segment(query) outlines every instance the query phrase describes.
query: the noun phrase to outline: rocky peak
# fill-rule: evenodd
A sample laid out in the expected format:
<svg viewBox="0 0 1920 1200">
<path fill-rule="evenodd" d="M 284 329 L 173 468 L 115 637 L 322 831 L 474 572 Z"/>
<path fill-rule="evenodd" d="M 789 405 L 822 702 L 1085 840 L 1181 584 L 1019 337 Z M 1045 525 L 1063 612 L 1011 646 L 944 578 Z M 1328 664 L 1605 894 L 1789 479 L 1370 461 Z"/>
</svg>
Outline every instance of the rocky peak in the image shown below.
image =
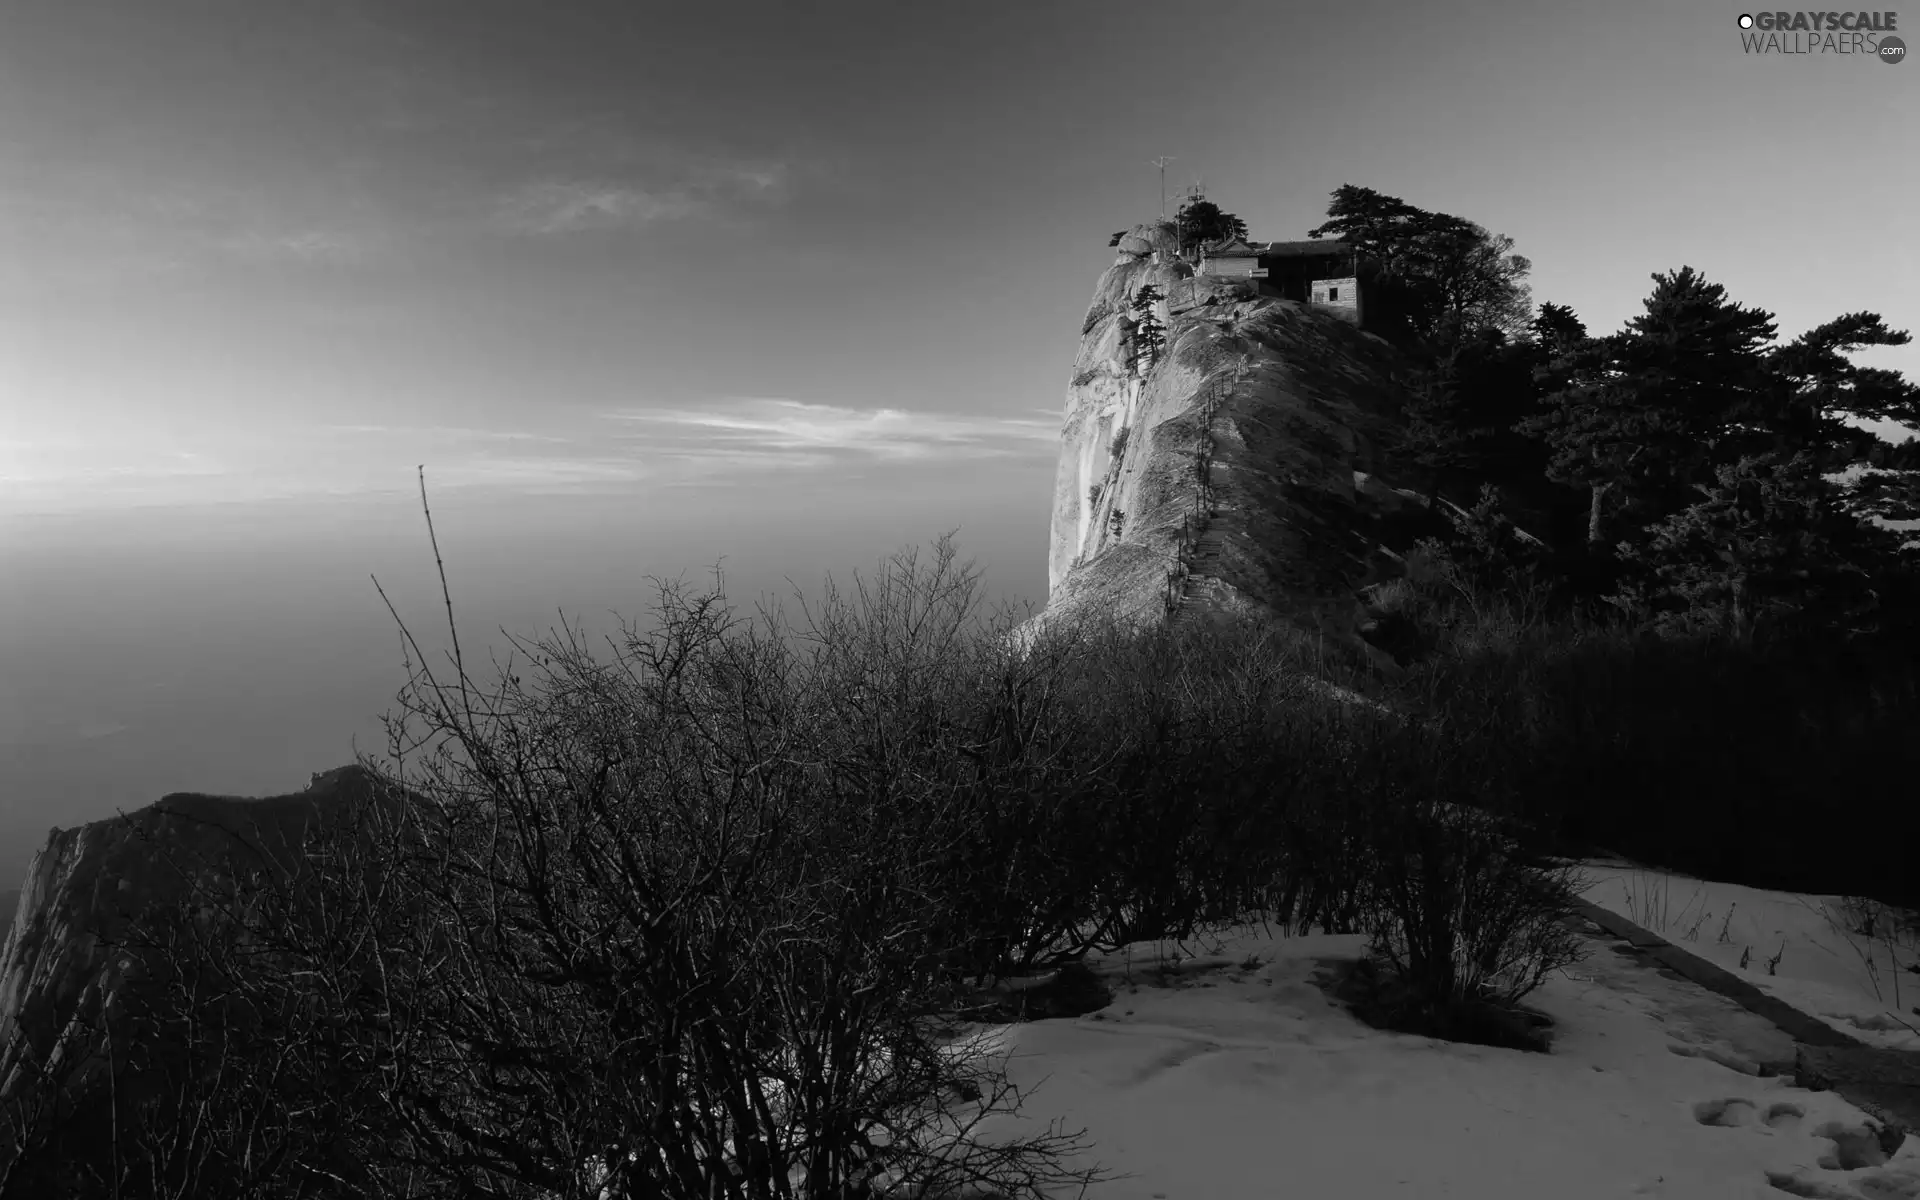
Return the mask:
<svg viewBox="0 0 1920 1200">
<path fill-rule="evenodd" d="M 1297 301 L 1260 296 L 1253 281 L 1197 277 L 1176 255 L 1172 226 L 1142 223 L 1119 238 L 1116 258 L 1096 283 L 1069 381 L 1050 523 L 1049 597 L 1042 623 L 1090 610 L 1151 622 L 1237 609 L 1264 610 L 1306 634 L 1325 637 L 1379 660 L 1359 633 L 1368 621 L 1360 591 L 1397 570 L 1394 542 L 1410 542 L 1405 530 L 1389 529 L 1412 495 L 1393 484 L 1392 435 L 1407 396 L 1395 378 L 1406 366 L 1392 346 L 1340 316 Z M 1157 366 L 1140 376 L 1129 348 L 1132 298 L 1149 282 L 1161 288 L 1167 342 Z"/>
<path fill-rule="evenodd" d="M 221 871 L 238 855 L 265 864 L 299 848 L 307 828 L 319 816 L 370 790 L 373 777 L 356 765 L 315 775 L 306 791 L 259 799 L 176 793 L 133 813 L 64 830 L 56 828 L 30 862 L 9 936 L 0 955 L 0 1096 L 16 1085 L 24 1062 L 45 1062 L 65 1031 L 93 1027 L 128 980 L 129 962 L 109 950 L 136 914 L 184 895 L 187 872 Z"/>
</svg>

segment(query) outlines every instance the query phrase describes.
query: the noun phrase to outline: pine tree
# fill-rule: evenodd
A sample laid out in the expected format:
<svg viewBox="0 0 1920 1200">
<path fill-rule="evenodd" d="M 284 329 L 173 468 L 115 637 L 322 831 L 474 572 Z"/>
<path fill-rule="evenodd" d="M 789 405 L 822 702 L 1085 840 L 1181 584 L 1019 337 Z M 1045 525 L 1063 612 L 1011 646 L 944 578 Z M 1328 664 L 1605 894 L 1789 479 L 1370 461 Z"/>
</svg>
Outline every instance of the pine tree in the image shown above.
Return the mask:
<svg viewBox="0 0 1920 1200">
<path fill-rule="evenodd" d="M 1567 352 L 1586 340 L 1588 336 L 1587 328 L 1571 307 L 1544 302 L 1530 323 L 1530 333 L 1547 360 Z"/>
<path fill-rule="evenodd" d="M 1920 470 L 1906 469 L 1884 474 L 1876 473 L 1863 475 L 1845 494 L 1845 504 L 1849 512 L 1862 517 L 1872 517 L 1891 522 L 1920 521 Z"/>
<path fill-rule="evenodd" d="M 1920 470 L 1920 437 L 1910 438 L 1898 443 L 1889 442 L 1876 437 L 1871 440 L 1865 459 L 1875 467 L 1893 470 Z"/>
<path fill-rule="evenodd" d="M 1589 545 L 1605 546 L 1604 505 L 1613 493 L 1646 524 L 1685 506 L 1694 486 L 1711 478 L 1714 465 L 1728 457 L 1730 435 L 1741 430 L 1734 422 L 1778 394 L 1763 351 L 1776 331 L 1770 314 L 1729 302 L 1722 287 L 1685 268 L 1655 277 L 1655 290 L 1622 334 L 1579 342 L 1557 357 L 1542 373 L 1565 382 L 1541 398 L 1545 411 L 1515 426 L 1519 432 L 1543 439 L 1552 451 L 1547 474 L 1557 482 L 1590 489 Z"/>
<path fill-rule="evenodd" d="M 1411 242 L 1419 218 L 1429 215 L 1402 200 L 1368 188 L 1344 184 L 1334 190 L 1327 212 L 1328 221 L 1308 232 L 1308 238 L 1318 239 L 1331 234 L 1354 249 L 1360 256 L 1384 261 L 1392 258 Z"/>
<path fill-rule="evenodd" d="M 1552 361 L 1585 338 L 1585 327 L 1568 307 L 1548 304 L 1525 327 L 1531 336 L 1511 340 L 1497 327 L 1485 326 L 1470 334 L 1441 342 L 1431 366 L 1410 372 L 1402 451 L 1426 472 L 1429 496 L 1436 496 L 1448 480 L 1491 482 L 1523 486 L 1544 477 L 1547 457 L 1538 441 L 1515 431 L 1515 426 L 1536 413 L 1540 394 L 1567 381 L 1541 374 Z"/>
<path fill-rule="evenodd" d="M 1858 311 L 1835 319 L 1768 353 L 1768 364 L 1780 385 L 1764 404 L 1744 415 L 1756 429 L 1755 445 L 1777 450 L 1812 449 L 1831 470 L 1844 465 L 1858 433 L 1847 422 L 1895 420 L 1909 425 L 1920 424 L 1920 388 L 1896 371 L 1855 365 L 1847 356 L 1869 346 L 1900 346 L 1912 342 L 1909 332 L 1890 330 L 1878 314 Z"/>
<path fill-rule="evenodd" d="M 1133 361 L 1136 372 L 1145 376 L 1157 363 L 1165 347 L 1165 328 L 1156 315 L 1155 306 L 1163 297 L 1156 285 L 1146 284 L 1136 292 L 1130 306 L 1135 319 L 1133 350 Z"/>
<path fill-rule="evenodd" d="M 1469 335 L 1489 325 L 1516 339 L 1526 334 L 1531 301 L 1524 280 L 1532 265 L 1526 258 L 1511 253 L 1514 241 L 1458 216 L 1426 211 L 1373 189 L 1344 184 L 1333 191 L 1326 222 L 1307 233 L 1315 239 L 1331 234 L 1349 245 L 1370 268 L 1371 307 L 1378 315 L 1389 311 L 1405 322 L 1413 336 L 1424 341 L 1447 340 L 1450 332 Z"/>
<path fill-rule="evenodd" d="M 1444 514 L 1453 531 L 1451 538 L 1423 538 L 1416 546 L 1453 590 L 1471 599 L 1480 589 L 1515 583 L 1542 564 L 1542 547 L 1524 538 L 1506 513 L 1497 487 L 1483 483 L 1474 504 L 1460 511 L 1449 506 Z"/>
<path fill-rule="evenodd" d="M 1612 368 L 1614 355 L 1612 339 L 1586 339 L 1566 347 L 1538 374 L 1542 380 L 1556 383 L 1538 399 L 1544 411 L 1515 424 L 1516 432 L 1542 440 L 1549 449 L 1548 478 L 1559 484 L 1589 489 L 1590 499 L 1587 540 L 1591 548 L 1604 546 L 1603 505 L 1607 496 L 1634 463 L 1637 450 L 1631 420 L 1636 414 L 1629 402 L 1632 395 L 1621 387 Z"/>
<path fill-rule="evenodd" d="M 1717 469 L 1714 483 L 1698 486 L 1702 499 L 1649 528 L 1646 542 L 1620 544 L 1621 557 L 1642 570 L 1642 580 L 1612 599 L 1626 607 L 1651 614 L 1659 628 L 1724 631 L 1744 639 L 1762 632 L 1862 632 L 1876 620 L 1881 604 L 1880 583 L 1902 567 L 1898 536 L 1865 523 L 1840 505 L 1836 487 L 1823 479 L 1813 453 L 1751 455 Z"/>
<path fill-rule="evenodd" d="M 1236 215 L 1222 210 L 1214 203 L 1197 193 L 1178 210 L 1176 219 L 1181 253 L 1188 253 L 1203 245 L 1232 238 L 1245 238 L 1248 234 L 1248 228 L 1244 221 Z"/>
<path fill-rule="evenodd" d="M 1412 381 L 1412 397 L 1405 410 L 1406 428 L 1403 450 L 1428 473 L 1430 497 L 1437 496 L 1442 482 L 1457 474 L 1482 475 L 1488 465 L 1491 438 L 1500 432 L 1498 419 L 1488 416 L 1512 401 L 1514 387 L 1524 389 L 1523 400 L 1531 397 L 1531 381 L 1514 369 L 1506 340 L 1498 330 L 1485 330 L 1447 345 L 1431 367 L 1415 372 Z"/>
</svg>

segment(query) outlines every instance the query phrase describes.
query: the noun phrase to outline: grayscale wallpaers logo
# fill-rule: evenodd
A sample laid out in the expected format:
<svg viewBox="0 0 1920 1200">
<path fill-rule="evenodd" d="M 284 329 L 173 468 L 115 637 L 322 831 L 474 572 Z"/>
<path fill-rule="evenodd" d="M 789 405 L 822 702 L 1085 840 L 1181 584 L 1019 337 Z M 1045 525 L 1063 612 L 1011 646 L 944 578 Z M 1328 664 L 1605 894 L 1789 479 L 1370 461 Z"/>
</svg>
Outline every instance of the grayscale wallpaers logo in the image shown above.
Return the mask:
<svg viewBox="0 0 1920 1200">
<path fill-rule="evenodd" d="M 1787 12 L 1742 13 L 1737 21 L 1746 54 L 1840 54 L 1875 58 L 1884 63 L 1899 63 L 1906 58 L 1906 44 L 1897 34 L 1897 12 Z"/>
</svg>

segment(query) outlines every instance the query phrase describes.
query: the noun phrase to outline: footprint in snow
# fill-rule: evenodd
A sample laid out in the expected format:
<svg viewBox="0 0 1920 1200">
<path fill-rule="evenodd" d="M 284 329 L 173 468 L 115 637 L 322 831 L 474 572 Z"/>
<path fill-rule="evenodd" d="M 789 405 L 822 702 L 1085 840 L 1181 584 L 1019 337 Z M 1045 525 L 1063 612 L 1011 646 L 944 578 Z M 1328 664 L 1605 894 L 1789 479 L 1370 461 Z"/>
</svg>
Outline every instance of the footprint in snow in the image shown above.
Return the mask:
<svg viewBox="0 0 1920 1200">
<path fill-rule="evenodd" d="M 1803 1109 L 1791 1103 L 1779 1102 L 1769 1106 L 1763 1120 L 1768 1127 L 1777 1129 L 1795 1127 L 1805 1114 Z"/>
<path fill-rule="evenodd" d="M 1829 1121 L 1816 1128 L 1813 1134 L 1833 1142 L 1833 1149 L 1821 1155 L 1817 1162 L 1823 1169 L 1849 1171 L 1884 1165 L 1888 1158 L 1888 1152 L 1882 1141 L 1883 1136 L 1880 1131 L 1864 1125 L 1851 1125 L 1836 1121 Z"/>
<path fill-rule="evenodd" d="M 1735 1127 L 1755 1123 L 1774 1129 L 1790 1128 L 1805 1116 L 1804 1110 L 1793 1104 L 1781 1102 L 1768 1105 L 1763 1114 L 1757 1103 L 1743 1098 L 1734 1097 L 1697 1102 L 1692 1108 L 1695 1121 L 1703 1125 L 1719 1127 Z"/>
<path fill-rule="evenodd" d="M 1920 1169 L 1895 1169 L 1876 1171 L 1872 1175 L 1855 1179 L 1851 1181 L 1856 1190 L 1867 1200 L 1920 1200 Z"/>
<path fill-rule="evenodd" d="M 1881 1170 L 1903 1140 L 1899 1132 L 1870 1125 L 1827 1120 L 1808 1132 L 1830 1144 L 1815 1160 L 1821 1171 L 1870 1173 L 1850 1177 L 1843 1186 L 1808 1177 L 1803 1171 L 1768 1171 L 1765 1178 L 1773 1189 L 1812 1200 L 1920 1200 L 1920 1172 L 1907 1167 Z M 1801 1106 L 1781 1101 L 1765 1105 L 1737 1096 L 1697 1102 L 1692 1109 L 1695 1121 L 1709 1127 L 1761 1126 L 1783 1132 L 1797 1128 L 1807 1114 Z"/>
</svg>

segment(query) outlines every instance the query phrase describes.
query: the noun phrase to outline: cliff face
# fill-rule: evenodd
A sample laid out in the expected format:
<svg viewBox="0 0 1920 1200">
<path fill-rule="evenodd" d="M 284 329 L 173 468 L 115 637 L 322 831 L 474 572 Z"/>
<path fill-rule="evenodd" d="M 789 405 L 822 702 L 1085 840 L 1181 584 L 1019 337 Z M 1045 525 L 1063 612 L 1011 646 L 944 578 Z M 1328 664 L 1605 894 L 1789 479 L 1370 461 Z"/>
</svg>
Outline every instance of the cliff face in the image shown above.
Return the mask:
<svg viewBox="0 0 1920 1200">
<path fill-rule="evenodd" d="M 1395 516 L 1418 508 L 1411 493 L 1395 487 L 1387 449 L 1405 397 L 1394 375 L 1403 366 L 1393 347 L 1336 315 L 1295 301 L 1257 297 L 1251 283 L 1191 278 L 1191 270 L 1173 258 L 1171 230 L 1142 224 L 1126 235 L 1095 289 L 1069 385 L 1050 524 L 1049 595 L 1043 623 L 1098 611 L 1145 623 L 1166 620 L 1168 597 L 1188 616 L 1244 608 L 1275 615 L 1304 634 L 1323 636 L 1378 660 L 1359 634 L 1368 618 L 1360 590 L 1396 572 L 1395 544 L 1410 540 Z M 1161 307 L 1167 343 L 1158 366 L 1141 379 L 1131 370 L 1129 298 L 1148 282 L 1170 297 Z"/>
<path fill-rule="evenodd" d="M 369 778 L 356 766 L 318 774 L 306 791 L 259 800 L 176 793 L 129 815 L 51 833 L 47 845 L 32 858 L 0 961 L 0 1096 L 12 1089 L 24 1062 L 44 1062 L 63 1030 L 93 1026 L 113 997 L 128 984 L 128 960 L 111 949 L 135 914 L 183 895 L 186 872 L 221 872 L 235 855 L 258 862 L 295 851 L 313 820 L 368 792 Z"/>
</svg>

